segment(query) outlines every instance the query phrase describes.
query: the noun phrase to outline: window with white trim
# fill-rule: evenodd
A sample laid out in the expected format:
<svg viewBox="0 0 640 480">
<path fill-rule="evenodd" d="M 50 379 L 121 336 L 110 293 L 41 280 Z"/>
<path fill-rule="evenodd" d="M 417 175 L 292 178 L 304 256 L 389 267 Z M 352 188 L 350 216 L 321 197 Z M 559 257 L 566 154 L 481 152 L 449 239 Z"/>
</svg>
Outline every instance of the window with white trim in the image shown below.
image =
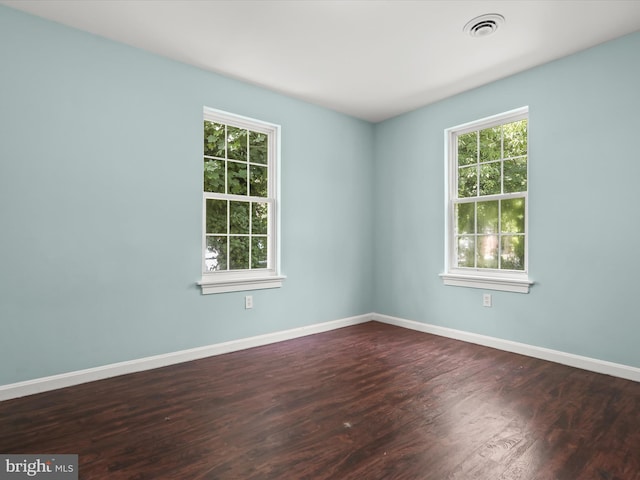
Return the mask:
<svg viewBox="0 0 640 480">
<path fill-rule="evenodd" d="M 202 279 L 200 283 L 203 294 L 280 287 L 283 279 L 279 272 L 278 223 L 278 184 L 279 126 L 211 109 L 205 107 L 203 131 L 203 206 Z"/>
<path fill-rule="evenodd" d="M 528 107 L 512 111 L 448 129 L 445 133 L 447 145 L 447 179 L 446 246 L 445 273 L 441 275 L 445 284 L 525 293 L 529 291 L 528 264 Z"/>
</svg>

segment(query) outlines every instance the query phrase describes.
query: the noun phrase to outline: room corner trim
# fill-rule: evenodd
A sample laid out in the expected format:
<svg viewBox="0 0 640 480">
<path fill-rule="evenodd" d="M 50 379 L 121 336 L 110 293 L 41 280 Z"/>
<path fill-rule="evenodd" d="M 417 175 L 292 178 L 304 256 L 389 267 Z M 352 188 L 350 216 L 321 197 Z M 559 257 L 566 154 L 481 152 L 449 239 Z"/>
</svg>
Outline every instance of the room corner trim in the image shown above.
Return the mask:
<svg viewBox="0 0 640 480">
<path fill-rule="evenodd" d="M 159 368 L 180 363 L 251 348 L 341 328 L 371 321 L 373 314 L 365 314 L 261 335 L 169 353 L 127 361 L 76 371 L 5 385 L 0 385 L 0 401 L 12 399 L 121 375 Z"/>
<path fill-rule="evenodd" d="M 605 374 L 638 382 L 640 382 L 640 368 L 625 365 L 550 349 L 493 337 L 405 319 L 374 313 L 373 320 L 409 329 L 463 341 L 553 362 L 598 373 Z"/>
</svg>

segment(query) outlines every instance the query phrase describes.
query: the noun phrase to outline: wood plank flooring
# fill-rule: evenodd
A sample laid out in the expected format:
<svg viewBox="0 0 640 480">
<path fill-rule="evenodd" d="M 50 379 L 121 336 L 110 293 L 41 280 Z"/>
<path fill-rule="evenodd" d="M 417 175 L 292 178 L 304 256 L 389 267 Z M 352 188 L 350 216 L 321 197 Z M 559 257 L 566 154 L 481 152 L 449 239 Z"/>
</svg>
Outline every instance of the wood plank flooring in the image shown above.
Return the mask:
<svg viewBox="0 0 640 480">
<path fill-rule="evenodd" d="M 145 372 L 123 376 L 0 403 L 0 453 L 79 453 L 80 479 L 176 479 L 395 480 L 447 479 L 518 480 L 640 480 L 640 384 L 488 348 L 372 322 L 321 334 Z"/>
</svg>

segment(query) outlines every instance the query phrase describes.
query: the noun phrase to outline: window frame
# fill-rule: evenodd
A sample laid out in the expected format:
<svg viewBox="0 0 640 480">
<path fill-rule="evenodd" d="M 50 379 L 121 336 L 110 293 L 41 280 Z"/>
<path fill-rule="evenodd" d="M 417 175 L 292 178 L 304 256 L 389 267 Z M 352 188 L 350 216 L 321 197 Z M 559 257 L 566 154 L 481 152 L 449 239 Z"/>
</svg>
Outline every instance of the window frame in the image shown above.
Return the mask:
<svg viewBox="0 0 640 480">
<path fill-rule="evenodd" d="M 267 231 L 267 268 L 263 269 L 208 271 L 206 265 L 207 236 L 206 227 L 206 207 L 207 199 L 224 199 L 248 202 L 254 197 L 234 195 L 226 192 L 223 194 L 207 192 L 202 187 L 201 264 L 202 277 L 198 284 L 201 288 L 203 294 L 210 294 L 263 289 L 277 288 L 281 287 L 285 276 L 281 274 L 280 257 L 280 147 L 281 126 L 208 107 L 203 107 L 203 121 L 209 121 L 268 135 L 267 162 L 268 190 L 266 198 L 260 196 L 259 201 L 270 204 L 268 216 Z M 201 182 L 203 178 L 204 163 L 201 163 Z M 204 152 L 199 161 L 203 162 Z"/>
<path fill-rule="evenodd" d="M 529 168 L 530 164 L 529 147 L 529 125 L 527 127 L 527 190 L 516 194 L 504 193 L 484 196 L 478 195 L 467 202 L 477 204 L 478 202 L 491 200 L 502 200 L 521 197 L 525 199 L 524 235 L 525 240 L 524 253 L 524 270 L 520 271 L 512 270 L 503 270 L 477 267 L 457 267 L 456 262 L 456 229 L 455 208 L 458 198 L 458 152 L 457 137 L 463 134 L 514 122 L 525 119 L 529 122 L 529 108 L 526 106 L 446 129 L 444 133 L 445 155 L 445 258 L 444 273 L 439 274 L 445 285 L 458 286 L 523 293 L 528 293 L 530 287 L 534 282 L 530 280 L 528 275 L 529 267 Z M 487 200 L 482 199 L 488 196 Z"/>
</svg>

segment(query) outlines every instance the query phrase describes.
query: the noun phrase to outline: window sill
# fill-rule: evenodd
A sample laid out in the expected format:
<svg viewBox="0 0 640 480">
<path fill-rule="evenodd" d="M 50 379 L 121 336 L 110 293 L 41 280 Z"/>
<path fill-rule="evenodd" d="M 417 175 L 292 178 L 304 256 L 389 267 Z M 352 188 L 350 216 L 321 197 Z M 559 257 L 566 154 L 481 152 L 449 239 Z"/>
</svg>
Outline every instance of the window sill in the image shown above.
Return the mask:
<svg viewBox="0 0 640 480">
<path fill-rule="evenodd" d="M 521 293 L 529 293 L 530 287 L 534 282 L 525 277 L 519 278 L 482 276 L 459 274 L 445 273 L 440 275 L 445 285 L 503 291 Z"/>
<path fill-rule="evenodd" d="M 210 294 L 222 293 L 253 290 L 279 288 L 282 286 L 283 280 L 287 277 L 279 275 L 266 275 L 264 276 L 222 276 L 225 278 L 213 278 L 209 276 L 205 276 L 197 283 L 201 288 L 203 295 Z"/>
</svg>

